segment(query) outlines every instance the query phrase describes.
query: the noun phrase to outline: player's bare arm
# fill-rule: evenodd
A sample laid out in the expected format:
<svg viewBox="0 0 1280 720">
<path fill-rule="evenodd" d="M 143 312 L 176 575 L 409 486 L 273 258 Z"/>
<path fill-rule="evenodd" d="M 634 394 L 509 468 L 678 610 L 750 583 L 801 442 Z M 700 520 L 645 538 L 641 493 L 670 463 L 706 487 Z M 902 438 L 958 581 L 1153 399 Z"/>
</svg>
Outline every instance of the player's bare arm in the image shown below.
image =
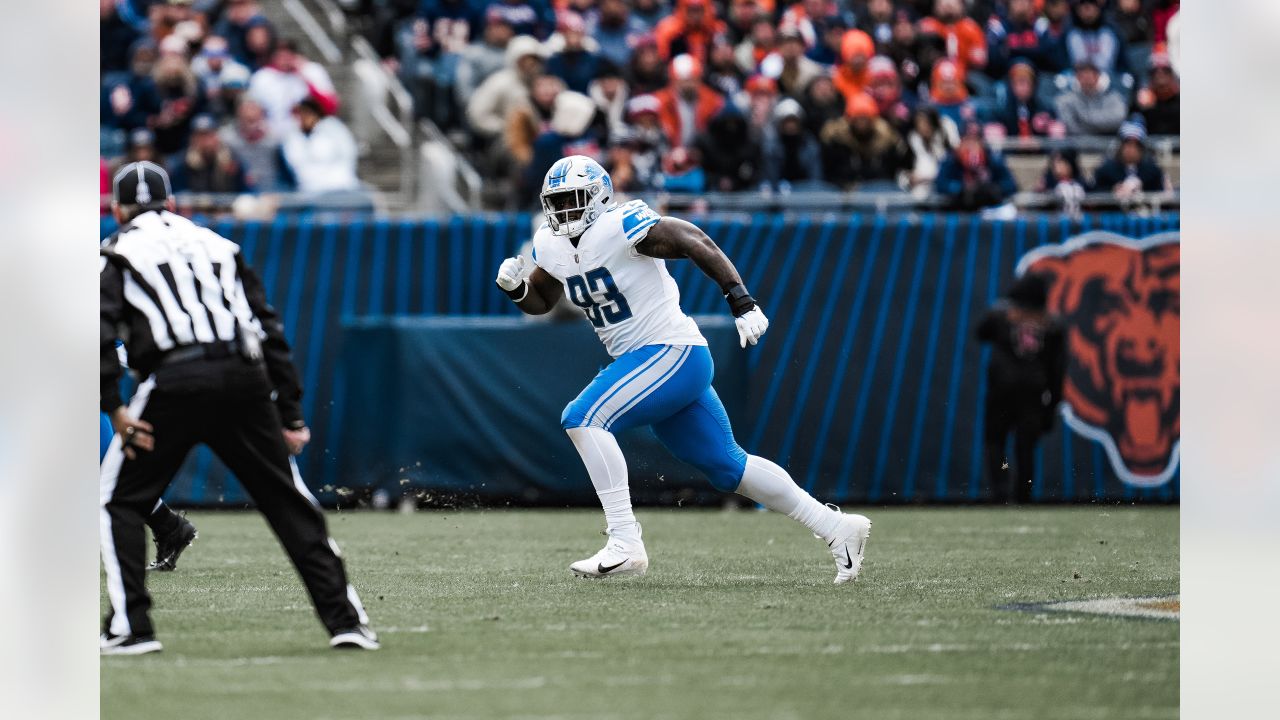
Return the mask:
<svg viewBox="0 0 1280 720">
<path fill-rule="evenodd" d="M 736 268 L 715 242 L 703 231 L 692 223 L 666 215 L 649 230 L 647 236 L 636 245 L 636 250 L 643 255 L 666 260 L 677 259 L 689 259 L 710 278 L 717 283 L 729 304 L 740 334 L 740 345 L 745 348 L 747 344 L 755 345 L 768 327 L 768 320 L 746 288 Z"/>
<path fill-rule="evenodd" d="M 507 258 L 500 268 L 495 282 L 517 305 L 525 313 L 531 315 L 542 315 L 552 310 L 563 296 L 563 287 L 559 281 L 541 268 L 537 267 L 523 280 L 524 257 Z"/>
</svg>

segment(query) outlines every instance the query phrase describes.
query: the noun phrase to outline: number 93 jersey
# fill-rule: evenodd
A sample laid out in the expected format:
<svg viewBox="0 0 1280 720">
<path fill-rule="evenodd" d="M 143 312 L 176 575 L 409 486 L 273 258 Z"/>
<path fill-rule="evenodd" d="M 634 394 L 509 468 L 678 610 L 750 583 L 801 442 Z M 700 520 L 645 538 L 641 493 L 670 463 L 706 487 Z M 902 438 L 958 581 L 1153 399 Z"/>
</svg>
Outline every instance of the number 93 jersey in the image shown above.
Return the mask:
<svg viewBox="0 0 1280 720">
<path fill-rule="evenodd" d="M 545 223 L 534 235 L 533 262 L 563 284 L 567 299 L 582 309 L 611 356 L 617 357 L 646 345 L 707 345 L 694 321 L 681 310 L 677 285 L 667 270 L 664 260 L 641 255 L 635 247 L 661 218 L 640 199 L 610 207 L 580 237 L 576 248 L 567 237 L 553 235 Z"/>
</svg>

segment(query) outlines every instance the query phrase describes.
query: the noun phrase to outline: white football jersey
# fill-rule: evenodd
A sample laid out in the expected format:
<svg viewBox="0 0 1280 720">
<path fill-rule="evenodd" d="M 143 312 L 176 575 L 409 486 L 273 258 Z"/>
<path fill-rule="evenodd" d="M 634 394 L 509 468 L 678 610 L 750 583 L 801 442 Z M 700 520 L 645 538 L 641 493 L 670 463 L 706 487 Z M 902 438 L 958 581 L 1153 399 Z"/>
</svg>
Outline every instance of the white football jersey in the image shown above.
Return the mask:
<svg viewBox="0 0 1280 720">
<path fill-rule="evenodd" d="M 580 237 L 576 248 L 567 237 L 553 235 L 545 223 L 534 235 L 533 262 L 563 284 L 567 300 L 582 309 L 611 356 L 616 357 L 646 345 L 707 345 L 695 322 L 681 310 L 677 285 L 665 267 L 665 260 L 640 255 L 634 248 L 661 218 L 640 199 L 621 205 L 615 205 L 601 215 Z"/>
</svg>

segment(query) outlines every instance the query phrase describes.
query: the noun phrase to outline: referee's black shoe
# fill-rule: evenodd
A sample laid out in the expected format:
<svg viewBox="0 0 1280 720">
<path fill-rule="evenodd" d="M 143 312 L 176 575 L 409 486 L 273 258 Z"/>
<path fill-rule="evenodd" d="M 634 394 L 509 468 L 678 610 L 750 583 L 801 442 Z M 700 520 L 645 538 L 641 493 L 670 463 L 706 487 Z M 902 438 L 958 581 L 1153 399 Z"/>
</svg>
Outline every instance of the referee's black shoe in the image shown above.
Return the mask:
<svg viewBox="0 0 1280 720">
<path fill-rule="evenodd" d="M 163 650 L 161 643 L 153 635 L 141 636 L 128 635 L 124 636 L 105 634 L 100 637 L 100 655 L 142 655 Z"/>
<path fill-rule="evenodd" d="M 179 516 L 177 525 L 170 531 L 162 536 L 154 537 L 156 548 L 155 559 L 148 566 L 148 570 L 167 572 L 175 570 L 177 561 L 180 556 L 191 543 L 199 536 L 195 526 L 184 517 Z"/>
<path fill-rule="evenodd" d="M 381 649 L 376 633 L 366 625 L 361 624 L 353 627 L 343 629 L 333 633 L 330 640 L 330 647 L 337 649 L 353 649 L 376 650 Z"/>
</svg>

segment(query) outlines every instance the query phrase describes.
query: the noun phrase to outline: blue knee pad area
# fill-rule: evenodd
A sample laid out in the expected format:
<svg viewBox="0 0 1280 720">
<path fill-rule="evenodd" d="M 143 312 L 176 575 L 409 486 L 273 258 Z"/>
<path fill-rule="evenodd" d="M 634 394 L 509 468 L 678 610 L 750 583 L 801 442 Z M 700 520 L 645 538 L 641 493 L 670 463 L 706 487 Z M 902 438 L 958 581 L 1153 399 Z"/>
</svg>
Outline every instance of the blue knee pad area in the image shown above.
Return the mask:
<svg viewBox="0 0 1280 720">
<path fill-rule="evenodd" d="M 705 346 L 675 346 L 658 345 L 644 347 L 621 356 L 603 370 L 562 413 L 561 424 L 565 429 L 591 427 L 617 432 L 649 424 L 659 439 L 678 458 L 700 469 L 718 490 L 730 493 L 737 488 L 745 467 L 747 455 L 735 441 L 727 414 L 711 383 L 715 370 L 710 353 Z"/>
</svg>

